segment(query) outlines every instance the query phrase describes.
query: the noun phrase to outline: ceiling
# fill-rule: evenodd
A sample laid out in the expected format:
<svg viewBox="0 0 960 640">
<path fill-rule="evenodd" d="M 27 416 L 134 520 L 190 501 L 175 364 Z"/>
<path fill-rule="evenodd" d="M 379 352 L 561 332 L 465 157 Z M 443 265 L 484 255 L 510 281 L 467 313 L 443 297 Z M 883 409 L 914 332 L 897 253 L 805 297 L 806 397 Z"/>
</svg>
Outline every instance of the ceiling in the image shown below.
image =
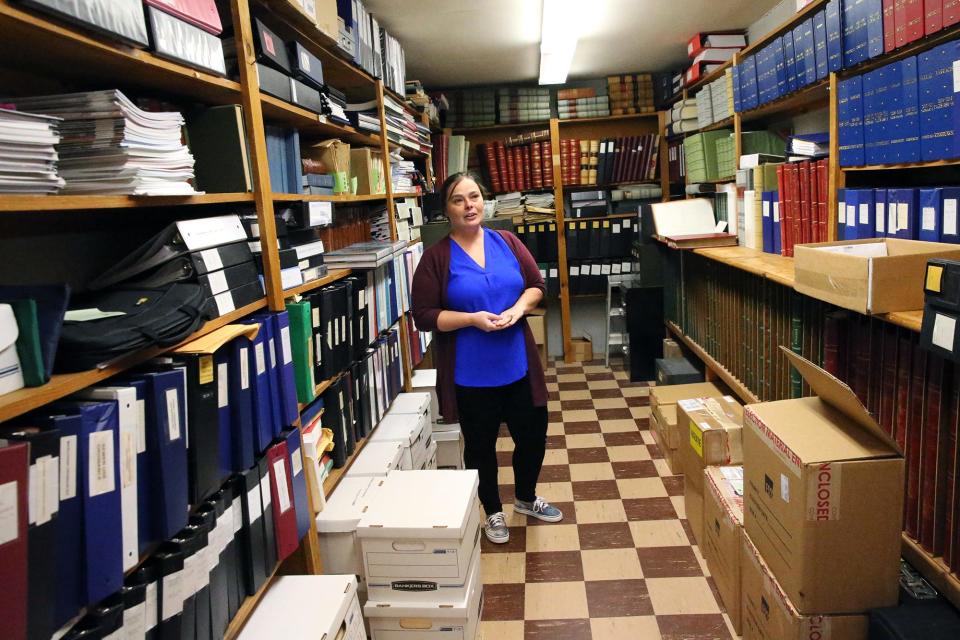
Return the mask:
<svg viewBox="0 0 960 640">
<path fill-rule="evenodd" d="M 471 85 L 537 82 L 542 0 L 365 0 L 365 7 L 403 44 L 407 63 L 407 79 L 420 79 L 427 89 Z M 581 34 L 570 72 L 570 78 L 586 78 L 640 71 L 660 71 L 679 67 L 686 59 L 686 43 L 693 34 L 705 30 L 744 29 L 778 4 L 778 0 L 582 0 Z"/>
</svg>

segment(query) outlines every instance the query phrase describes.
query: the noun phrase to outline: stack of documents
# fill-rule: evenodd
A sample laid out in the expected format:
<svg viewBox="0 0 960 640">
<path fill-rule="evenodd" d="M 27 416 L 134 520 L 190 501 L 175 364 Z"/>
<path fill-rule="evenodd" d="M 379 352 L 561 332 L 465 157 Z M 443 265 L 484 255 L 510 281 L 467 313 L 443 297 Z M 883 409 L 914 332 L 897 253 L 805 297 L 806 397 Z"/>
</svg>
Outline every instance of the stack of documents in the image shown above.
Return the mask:
<svg viewBox="0 0 960 640">
<path fill-rule="evenodd" d="M 395 252 L 405 248 L 406 243 L 401 241 L 394 242 L 388 241 L 370 241 L 353 244 L 338 250 L 326 253 L 326 263 L 332 267 L 365 268 L 374 268 L 387 263 Z"/>
<path fill-rule="evenodd" d="M 523 202 L 523 196 L 521 192 L 510 192 L 512 193 L 501 194 L 496 196 L 496 204 L 495 217 L 510 217 L 516 215 L 521 215 L 524 213 Z"/>
<path fill-rule="evenodd" d="M 59 125 L 61 119 L 6 109 L 0 109 L 0 193 L 55 193 L 65 185 L 64 181 L 57 173 L 58 155 L 54 146 L 60 142 Z"/>
<path fill-rule="evenodd" d="M 377 111 L 377 102 L 375 99 L 367 102 L 346 104 L 345 111 L 350 122 L 358 130 L 371 132 L 379 134 L 380 130 L 380 126 L 379 117 Z"/>
<path fill-rule="evenodd" d="M 187 195 L 197 194 L 190 182 L 194 177 L 194 159 L 188 148 L 181 142 L 181 129 L 185 121 L 179 112 L 150 112 L 140 109 L 118 90 L 99 91 L 16 99 L 18 108 L 64 119 L 60 126 L 61 141 L 58 146 L 60 175 L 67 182 L 62 192 L 73 194 Z"/>
<path fill-rule="evenodd" d="M 543 193 L 529 193 L 525 195 L 525 209 L 528 214 L 536 214 L 538 213 L 545 214 L 554 212 L 554 196 L 553 192 L 545 192 Z"/>
<path fill-rule="evenodd" d="M 414 191 L 414 182 L 417 171 L 413 161 L 403 159 L 396 153 L 392 153 L 390 157 L 391 175 L 391 184 L 393 193 L 409 193 Z"/>
</svg>

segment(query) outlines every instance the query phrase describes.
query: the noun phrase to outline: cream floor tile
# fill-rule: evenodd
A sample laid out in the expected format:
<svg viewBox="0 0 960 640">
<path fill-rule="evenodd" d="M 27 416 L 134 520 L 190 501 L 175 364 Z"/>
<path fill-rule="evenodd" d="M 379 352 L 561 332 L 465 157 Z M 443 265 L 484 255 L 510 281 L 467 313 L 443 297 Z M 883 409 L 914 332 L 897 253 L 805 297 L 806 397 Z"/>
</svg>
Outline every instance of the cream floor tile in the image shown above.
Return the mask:
<svg viewBox="0 0 960 640">
<path fill-rule="evenodd" d="M 547 436 L 558 435 L 564 435 L 565 432 L 562 421 L 557 423 L 548 423 L 547 432 Z"/>
<path fill-rule="evenodd" d="M 632 548 L 589 550 L 581 551 L 581 557 L 585 580 L 590 581 L 606 580 L 637 579 L 643 578 L 642 568 L 636 550 Z"/>
<path fill-rule="evenodd" d="M 498 470 L 498 484 L 510 485 L 515 483 L 515 475 L 512 467 L 508 466 L 501 466 Z"/>
<path fill-rule="evenodd" d="M 562 412 L 562 416 L 565 423 L 576 422 L 583 422 L 598 421 L 597 411 L 593 410 L 567 410 Z"/>
<path fill-rule="evenodd" d="M 526 557 L 525 553 L 489 553 L 481 555 L 481 574 L 484 584 L 521 583 L 525 582 Z"/>
<path fill-rule="evenodd" d="M 720 609 L 706 579 L 701 577 L 688 577 L 686 578 L 663 578 L 647 579 L 646 584 L 654 610 L 657 615 L 695 614 L 719 614 Z"/>
<path fill-rule="evenodd" d="M 572 434 L 566 436 L 567 449 L 580 448 L 603 448 L 605 444 L 602 434 L 598 433 L 592 433 L 588 434 Z"/>
<path fill-rule="evenodd" d="M 527 526 L 526 552 L 569 551 L 579 550 L 579 538 L 577 524 L 552 524 L 548 526 Z"/>
<path fill-rule="evenodd" d="M 546 582 L 525 584 L 525 619 L 532 620 L 580 619 L 589 617 L 585 586 L 584 582 Z"/>
<path fill-rule="evenodd" d="M 479 640 L 524 640 L 524 621 L 481 621 L 480 628 Z"/>
<path fill-rule="evenodd" d="M 621 389 L 624 397 L 634 397 L 649 396 L 649 387 L 625 387 Z"/>
<path fill-rule="evenodd" d="M 621 446 L 607 447 L 608 456 L 611 462 L 624 462 L 648 460 L 651 458 L 649 450 L 645 445 L 629 445 L 625 446 Z"/>
<path fill-rule="evenodd" d="M 630 432 L 636 431 L 639 429 L 636 421 L 632 419 L 614 419 L 612 420 L 600 420 L 601 431 L 605 433 Z"/>
<path fill-rule="evenodd" d="M 674 475 L 671 471 L 669 466 L 665 459 L 656 459 L 654 463 L 658 473 L 661 477 L 665 477 L 669 476 Z"/>
<path fill-rule="evenodd" d="M 594 400 L 594 405 L 596 409 L 606 409 L 625 408 L 628 406 L 625 399 L 621 398 L 599 398 Z"/>
<path fill-rule="evenodd" d="M 592 398 L 589 390 L 565 390 L 559 392 L 561 400 L 588 400 Z"/>
<path fill-rule="evenodd" d="M 652 432 L 649 429 L 641 431 L 641 437 L 645 444 L 649 445 L 656 444 L 656 442 Z"/>
<path fill-rule="evenodd" d="M 512 451 L 515 447 L 512 438 L 508 436 L 504 437 L 498 437 L 496 444 L 496 451 Z"/>
<path fill-rule="evenodd" d="M 567 449 L 546 449 L 544 457 L 543 465 L 565 465 L 569 463 Z"/>
<path fill-rule="evenodd" d="M 636 547 L 689 546 L 689 541 L 679 520 L 652 520 L 650 521 L 633 521 L 628 523 Z"/>
<path fill-rule="evenodd" d="M 571 382 L 580 382 L 585 381 L 585 375 L 581 373 L 558 373 L 557 379 L 558 383 Z"/>
<path fill-rule="evenodd" d="M 595 463 L 573 464 L 569 465 L 571 480 L 575 482 L 606 480 L 615 480 L 612 464 L 608 462 L 601 462 Z"/>
<path fill-rule="evenodd" d="M 573 497 L 572 484 L 569 482 L 557 482 L 547 483 L 541 482 L 537 484 L 537 494 L 549 502 L 553 503 L 558 502 L 573 502 Z"/>
<path fill-rule="evenodd" d="M 547 391 L 550 392 L 550 391 L 555 392 L 559 391 L 559 387 L 558 383 L 551 382 L 547 382 L 546 385 Z"/>
<path fill-rule="evenodd" d="M 600 380 L 596 381 L 587 381 L 588 386 L 590 390 L 607 389 L 619 389 L 619 383 L 615 380 Z"/>
<path fill-rule="evenodd" d="M 637 616 L 635 617 L 603 618 L 594 618 L 590 621 L 593 638 L 597 640 L 661 640 L 661 636 L 655 616 Z"/>
<path fill-rule="evenodd" d="M 603 365 L 584 365 L 583 368 L 584 373 L 606 373 L 610 371 L 610 369 Z"/>
<path fill-rule="evenodd" d="M 644 478 L 622 479 L 617 480 L 620 496 L 624 499 L 667 497 L 668 494 L 660 478 Z"/>
<path fill-rule="evenodd" d="M 621 380 L 629 380 L 629 372 L 619 370 L 614 372 L 614 375 L 616 379 Z"/>
<path fill-rule="evenodd" d="M 630 411 L 634 418 L 638 419 L 649 418 L 651 411 L 650 406 L 643 406 L 639 407 L 630 407 Z"/>
<path fill-rule="evenodd" d="M 625 510 L 622 501 L 618 499 L 616 500 L 601 500 L 579 501 L 575 503 L 576 519 L 578 524 L 604 523 L 617 522 L 623 522 L 627 520 Z"/>
<path fill-rule="evenodd" d="M 548 400 L 547 407 L 548 411 L 561 411 L 561 401 Z"/>
<path fill-rule="evenodd" d="M 686 514 L 685 501 L 683 495 L 679 496 L 671 496 L 671 501 L 677 514 L 680 519 L 686 519 L 687 515 Z"/>
</svg>

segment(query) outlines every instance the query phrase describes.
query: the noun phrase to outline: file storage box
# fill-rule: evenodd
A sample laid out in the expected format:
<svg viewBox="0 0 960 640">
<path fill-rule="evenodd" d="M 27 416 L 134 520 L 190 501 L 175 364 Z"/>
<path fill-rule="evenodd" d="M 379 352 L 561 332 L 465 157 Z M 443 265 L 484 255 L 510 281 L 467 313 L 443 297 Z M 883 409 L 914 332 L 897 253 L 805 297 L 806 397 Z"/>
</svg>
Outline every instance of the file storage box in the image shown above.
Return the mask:
<svg viewBox="0 0 960 640">
<path fill-rule="evenodd" d="M 357 526 L 370 600 L 378 601 L 427 603 L 431 601 L 456 602 L 467 593 L 469 570 L 474 555 L 478 554 L 481 516 L 477 498 L 478 476 L 476 471 L 431 470 L 410 472 L 396 471 L 386 475 Z"/>
<path fill-rule="evenodd" d="M 478 551 L 471 564 L 467 591 L 457 601 L 416 603 L 388 601 L 368 601 L 364 609 L 372 640 L 472 640 L 476 639 L 482 605 L 482 582 L 480 574 L 480 555 Z"/>
<path fill-rule="evenodd" d="M 272 640 L 279 638 L 286 640 L 314 640 L 318 638 L 353 640 L 362 640 L 366 639 L 362 611 L 357 596 L 357 581 L 353 575 L 284 575 L 276 578 L 264 595 L 260 603 L 237 637 L 243 640 Z"/>
<path fill-rule="evenodd" d="M 431 407 L 432 400 L 428 392 L 422 393 L 401 393 L 395 398 L 386 415 L 411 414 L 415 414 L 425 418 L 428 424 L 433 421 L 433 415 Z"/>
<path fill-rule="evenodd" d="M 437 469 L 464 469 L 463 452 L 463 443 L 462 434 L 457 423 L 453 423 L 457 430 L 445 431 L 435 431 L 433 434 L 433 439 L 437 449 Z"/>
<path fill-rule="evenodd" d="M 410 470 L 411 468 L 405 464 L 404 447 L 402 443 L 395 441 L 374 442 L 370 440 L 357 456 L 347 472 L 346 477 L 381 477 L 394 470 Z"/>
<path fill-rule="evenodd" d="M 437 373 L 436 369 L 423 369 L 421 370 L 415 370 L 411 378 L 411 387 L 415 393 L 429 393 L 431 397 L 431 418 L 434 423 L 440 420 L 439 402 L 436 390 L 436 381 Z"/>
<path fill-rule="evenodd" d="M 396 414 L 388 412 L 369 436 L 369 444 L 384 442 L 398 442 L 402 444 L 404 460 L 403 467 L 407 469 L 422 469 L 425 464 L 431 439 L 431 424 L 428 418 L 428 414 Z"/>
<path fill-rule="evenodd" d="M 418 469 L 423 470 L 438 470 L 437 459 L 437 443 L 431 440 L 423 465 Z"/>
<path fill-rule="evenodd" d="M 358 588 L 361 593 L 367 592 L 359 543 L 356 537 L 356 529 L 364 511 L 376 492 L 383 478 L 373 477 L 344 477 L 329 498 L 323 511 L 319 512 L 315 520 L 324 572 L 336 574 L 352 574 L 358 576 Z"/>
</svg>

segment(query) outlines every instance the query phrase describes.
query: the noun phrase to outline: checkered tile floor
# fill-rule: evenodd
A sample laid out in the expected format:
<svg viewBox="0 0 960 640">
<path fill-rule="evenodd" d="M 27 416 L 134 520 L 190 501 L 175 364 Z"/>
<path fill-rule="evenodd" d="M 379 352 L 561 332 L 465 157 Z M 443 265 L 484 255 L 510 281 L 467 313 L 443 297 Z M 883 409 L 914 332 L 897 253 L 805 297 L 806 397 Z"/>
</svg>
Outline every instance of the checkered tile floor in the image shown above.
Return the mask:
<svg viewBox="0 0 960 640">
<path fill-rule="evenodd" d="M 684 509 L 682 477 L 672 476 L 648 430 L 649 409 L 648 384 L 630 382 L 627 372 L 610 369 L 596 362 L 569 365 L 557 361 L 546 373 L 549 400 L 548 444 L 537 493 L 563 510 L 564 521 L 550 525 L 511 512 L 514 490 L 510 458 L 513 445 L 504 426 L 497 443 L 501 492 L 512 536 L 507 545 L 494 545 L 482 540 L 482 574 L 485 587 L 481 629 L 485 640 L 545 639 L 556 640 L 717 640 L 734 637 L 699 549 L 692 544 Z"/>
</svg>

